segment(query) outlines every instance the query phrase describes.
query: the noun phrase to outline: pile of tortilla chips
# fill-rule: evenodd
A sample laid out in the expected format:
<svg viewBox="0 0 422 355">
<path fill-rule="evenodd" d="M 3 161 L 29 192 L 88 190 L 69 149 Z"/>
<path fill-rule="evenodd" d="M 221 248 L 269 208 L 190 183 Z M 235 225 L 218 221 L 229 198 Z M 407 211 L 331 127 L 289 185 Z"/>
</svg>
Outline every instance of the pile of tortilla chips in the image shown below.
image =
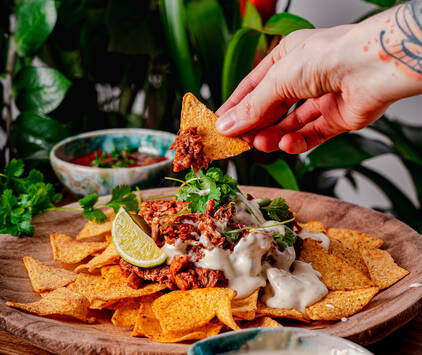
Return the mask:
<svg viewBox="0 0 422 355">
<path fill-rule="evenodd" d="M 168 291 L 164 284 L 152 283 L 139 289 L 130 288 L 118 265 L 119 257 L 111 241 L 111 222 L 114 217 L 113 212 L 107 212 L 108 220 L 103 224 L 88 222 L 76 238 L 53 232 L 50 237 L 54 260 L 63 263 L 65 268 L 49 266 L 29 256 L 25 257 L 23 261 L 35 292 L 39 293 L 41 299 L 32 303 L 22 303 L 6 302 L 7 305 L 43 316 L 68 317 L 91 323 L 96 322 L 95 316 L 102 312 L 116 326 L 132 329 L 132 336 L 146 337 L 154 341 L 168 343 L 195 340 L 215 335 L 222 331 L 254 327 L 280 327 L 290 319 L 298 325 L 313 327 L 331 324 L 323 321 L 335 321 L 353 315 L 367 305 L 379 290 L 388 287 L 409 273 L 396 264 L 387 251 L 381 250 L 382 240 L 356 231 L 332 228 L 327 229 L 321 222 L 314 221 L 301 225 L 305 230 L 315 233 L 323 232 L 330 237 L 330 247 L 327 251 L 314 239 L 305 239 L 298 259 L 312 264 L 313 268 L 321 273 L 321 279 L 330 291 L 321 301 L 307 307 L 304 313 L 294 309 L 276 309 L 268 307 L 260 301 L 260 289 L 243 299 L 235 299 L 236 292 L 228 288 L 208 288 L 185 291 Z M 97 240 L 84 241 L 89 238 Z"/>
</svg>

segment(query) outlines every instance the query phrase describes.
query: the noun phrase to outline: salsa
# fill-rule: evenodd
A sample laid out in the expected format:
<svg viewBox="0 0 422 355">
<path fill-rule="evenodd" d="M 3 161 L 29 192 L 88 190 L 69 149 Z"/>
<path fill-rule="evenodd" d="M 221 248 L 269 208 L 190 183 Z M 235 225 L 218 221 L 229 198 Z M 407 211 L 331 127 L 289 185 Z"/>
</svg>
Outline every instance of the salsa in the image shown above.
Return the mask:
<svg viewBox="0 0 422 355">
<path fill-rule="evenodd" d="M 97 150 L 89 154 L 71 160 L 72 163 L 84 166 L 94 166 L 104 168 L 139 167 L 149 165 L 168 159 L 162 156 L 138 151 L 137 148 L 130 149 L 126 149 L 119 151 L 114 148 L 111 153 L 107 153 L 101 150 Z"/>
</svg>

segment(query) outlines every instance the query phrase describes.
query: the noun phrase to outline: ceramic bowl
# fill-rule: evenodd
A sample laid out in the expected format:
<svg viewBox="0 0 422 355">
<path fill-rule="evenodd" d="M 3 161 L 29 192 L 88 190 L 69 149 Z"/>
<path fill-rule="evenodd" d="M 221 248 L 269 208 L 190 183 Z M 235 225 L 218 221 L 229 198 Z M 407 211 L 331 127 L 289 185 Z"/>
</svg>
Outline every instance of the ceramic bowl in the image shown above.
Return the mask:
<svg viewBox="0 0 422 355">
<path fill-rule="evenodd" d="M 245 354 L 249 352 L 262 355 L 285 354 L 319 355 L 323 354 L 360 355 L 371 355 L 372 353 L 360 346 L 347 340 L 320 332 L 311 330 L 289 327 L 283 327 L 281 328 L 254 328 L 225 333 L 205 339 L 195 343 L 189 348 L 188 355 L 214 355 L 228 353 L 233 355 L 238 353 Z"/>
<path fill-rule="evenodd" d="M 60 181 L 74 193 L 83 196 L 93 193 L 101 195 L 109 194 L 115 185 L 127 184 L 131 186 L 150 187 L 151 182 L 156 181 L 165 174 L 169 172 L 174 158 L 174 151 L 168 150 L 176 137 L 174 134 L 162 131 L 145 129 L 109 129 L 84 133 L 65 139 L 54 146 L 50 153 L 50 161 L 55 172 Z M 110 153 L 114 147 L 118 150 L 137 147 L 139 151 L 156 154 L 166 157 L 168 160 L 141 167 L 119 168 L 106 168 L 82 166 L 69 162 L 74 158 L 83 156 L 99 149 Z"/>
</svg>

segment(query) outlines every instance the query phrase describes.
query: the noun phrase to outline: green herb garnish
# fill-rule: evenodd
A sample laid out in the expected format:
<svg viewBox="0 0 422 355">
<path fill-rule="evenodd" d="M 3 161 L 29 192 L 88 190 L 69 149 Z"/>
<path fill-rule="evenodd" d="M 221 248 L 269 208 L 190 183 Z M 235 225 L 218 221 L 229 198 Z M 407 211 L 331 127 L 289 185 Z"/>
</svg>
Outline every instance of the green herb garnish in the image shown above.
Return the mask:
<svg viewBox="0 0 422 355">
<path fill-rule="evenodd" d="M 119 151 L 113 146 L 111 154 L 107 154 L 106 152 L 102 152 L 101 155 L 95 152 L 95 159 L 91 162 L 90 166 L 95 166 L 103 168 L 118 168 L 125 167 L 136 164 L 136 161 L 130 155 L 137 152 L 137 148 L 127 148 L 123 150 Z"/>
<path fill-rule="evenodd" d="M 189 208 L 190 212 L 203 213 L 205 210 L 205 206 L 208 200 L 215 200 L 215 207 L 221 206 L 230 201 L 231 197 L 236 195 L 239 190 L 237 186 L 237 182 L 231 176 L 224 174 L 219 168 L 209 168 L 205 174 L 200 169 L 196 175 L 193 169 L 185 176 L 185 181 L 173 178 L 165 178 L 168 179 L 180 182 L 181 184 L 176 194 L 176 199 L 183 201 L 190 201 Z"/>
<path fill-rule="evenodd" d="M 286 225 L 284 235 L 278 232 L 275 232 L 272 234 L 273 238 L 278 245 L 280 250 L 284 251 L 286 247 L 293 246 L 296 240 L 296 236 L 294 232 L 288 227 Z"/>
<path fill-rule="evenodd" d="M 122 205 L 128 212 L 137 212 L 139 209 L 139 205 L 135 195 L 128 185 L 123 185 L 117 186 L 113 189 L 111 198 L 107 203 L 97 206 L 98 199 L 98 195 L 94 193 L 79 200 L 80 208 L 76 207 L 56 207 L 55 204 L 59 202 L 62 198 L 61 194 L 56 193 L 52 184 L 44 182 L 44 176 L 39 170 L 32 169 L 26 177 L 23 177 L 24 171 L 24 163 L 20 160 L 13 159 L 4 169 L 4 173 L 0 173 L 0 233 L 10 234 L 19 237 L 26 235 L 31 236 L 34 231 L 31 219 L 35 216 L 48 211 L 57 210 L 75 210 L 82 211 L 84 217 L 90 220 L 100 223 L 106 221 L 106 215 L 99 209 L 105 207 L 111 207 L 116 214 Z"/>
<path fill-rule="evenodd" d="M 272 200 L 272 201 L 268 198 L 262 200 L 259 204 L 261 211 L 265 214 L 268 219 L 279 221 L 284 221 L 288 216 L 289 212 L 289 208 L 286 203 L 284 198 L 279 197 Z"/>
<path fill-rule="evenodd" d="M 234 242 L 239 238 L 242 231 L 263 229 L 284 225 L 295 220 L 294 216 L 293 218 L 277 223 L 271 225 L 255 227 L 245 227 L 228 231 L 223 233 L 227 240 L 231 242 Z M 282 235 L 278 232 L 274 232 L 273 235 L 274 238 L 274 233 L 278 235 Z M 288 227 L 285 227 L 285 230 L 289 230 L 294 234 Z M 276 242 L 280 245 L 277 241 L 276 239 Z"/>
</svg>

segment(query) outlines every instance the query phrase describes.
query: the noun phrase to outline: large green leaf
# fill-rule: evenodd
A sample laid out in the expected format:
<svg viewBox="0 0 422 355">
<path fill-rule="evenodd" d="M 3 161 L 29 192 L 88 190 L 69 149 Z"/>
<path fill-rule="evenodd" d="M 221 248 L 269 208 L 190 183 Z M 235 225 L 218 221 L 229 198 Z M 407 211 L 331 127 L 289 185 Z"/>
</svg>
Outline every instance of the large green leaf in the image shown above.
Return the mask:
<svg viewBox="0 0 422 355">
<path fill-rule="evenodd" d="M 251 71 L 258 43 L 262 34 L 256 30 L 248 28 L 242 28 L 237 31 L 229 43 L 226 53 L 223 67 L 222 88 L 222 101 L 224 102 L 230 95 L 245 76 Z"/>
<path fill-rule="evenodd" d="M 370 3 L 372 3 L 379 6 L 383 8 L 387 8 L 396 5 L 396 3 L 401 2 L 397 0 L 363 0 Z"/>
<path fill-rule="evenodd" d="M 62 101 L 67 91 L 71 85 L 71 82 L 59 72 L 55 69 L 43 67 L 26 67 L 19 72 L 15 78 L 14 93 L 16 103 L 20 111 L 33 110 L 44 114 L 53 111 Z"/>
<path fill-rule="evenodd" d="M 270 18 L 267 22 L 261 32 L 272 35 L 279 35 L 286 36 L 292 32 L 297 30 L 304 29 L 311 29 L 315 27 L 308 21 L 298 16 L 288 13 L 279 13 Z"/>
<path fill-rule="evenodd" d="M 409 125 L 395 121 L 389 120 L 385 115 L 374 123 L 369 127 L 387 136 L 392 142 L 396 150 L 403 159 L 411 161 L 419 165 L 422 165 L 422 126 Z"/>
<path fill-rule="evenodd" d="M 414 228 L 419 230 L 422 224 L 421 219 L 421 214 L 410 199 L 394 184 L 386 178 L 374 170 L 362 166 L 354 167 L 354 170 L 368 178 L 373 183 L 379 187 L 385 194 L 391 202 L 394 211 L 398 218 L 409 224 Z"/>
<path fill-rule="evenodd" d="M 280 159 L 274 163 L 270 165 L 261 165 L 283 188 L 294 190 L 299 190 L 298 184 L 294 175 L 288 164 L 282 159 Z"/>
<path fill-rule="evenodd" d="M 54 0 L 15 0 L 16 24 L 15 40 L 17 53 L 22 56 L 26 56 L 34 53 L 43 43 L 52 31 L 57 19 L 57 12 Z"/>
<path fill-rule="evenodd" d="M 332 169 L 346 168 L 355 166 L 368 159 L 383 154 L 390 153 L 393 151 L 390 146 L 378 140 L 366 138 L 356 134 L 347 133 L 335 137 L 317 147 L 308 154 L 305 159 L 303 165 L 300 169 L 300 176 L 317 168 Z"/>
<path fill-rule="evenodd" d="M 160 9 L 161 19 L 168 45 L 174 65 L 174 70 L 179 79 L 181 88 L 183 92 L 190 91 L 199 97 L 199 80 L 195 74 L 195 70 L 192 61 L 192 57 L 190 52 L 188 39 L 185 28 L 185 10 L 183 0 L 160 0 Z"/>
<path fill-rule="evenodd" d="M 252 3 L 248 1 L 246 4 L 245 13 L 242 24 L 243 27 L 247 27 L 255 29 L 261 29 L 262 27 L 262 20 L 260 15 L 258 11 Z"/>
<path fill-rule="evenodd" d="M 108 49 L 111 52 L 116 52 L 129 55 L 146 54 L 156 54 L 161 50 L 160 39 L 157 35 L 161 33 L 157 27 L 160 19 L 155 17 L 156 12 L 150 11 L 150 1 L 130 1 L 110 0 L 108 2 L 105 21 L 109 32 L 110 38 Z"/>
<path fill-rule="evenodd" d="M 200 61 L 203 65 L 205 79 L 210 87 L 213 99 L 219 100 L 213 104 L 220 106 L 221 90 L 221 74 L 223 66 L 224 57 L 227 45 L 230 38 L 230 35 L 223 12 L 219 4 L 216 0 L 200 0 L 202 1 L 189 2 L 186 7 L 187 22 L 190 35 L 193 41 L 195 48 L 199 55 Z"/>
<path fill-rule="evenodd" d="M 28 111 L 20 113 L 14 124 L 15 140 L 18 144 L 16 146 L 18 156 L 28 159 L 47 160 L 49 152 L 54 144 L 70 135 L 71 133 L 68 127 L 55 120 L 43 115 Z"/>
<path fill-rule="evenodd" d="M 388 119 L 385 115 L 382 118 L 372 124 L 370 127 L 378 132 L 387 136 L 392 142 L 397 153 L 402 160 L 408 171 L 412 179 L 419 201 L 422 201 L 422 126 L 410 125 Z"/>
</svg>

